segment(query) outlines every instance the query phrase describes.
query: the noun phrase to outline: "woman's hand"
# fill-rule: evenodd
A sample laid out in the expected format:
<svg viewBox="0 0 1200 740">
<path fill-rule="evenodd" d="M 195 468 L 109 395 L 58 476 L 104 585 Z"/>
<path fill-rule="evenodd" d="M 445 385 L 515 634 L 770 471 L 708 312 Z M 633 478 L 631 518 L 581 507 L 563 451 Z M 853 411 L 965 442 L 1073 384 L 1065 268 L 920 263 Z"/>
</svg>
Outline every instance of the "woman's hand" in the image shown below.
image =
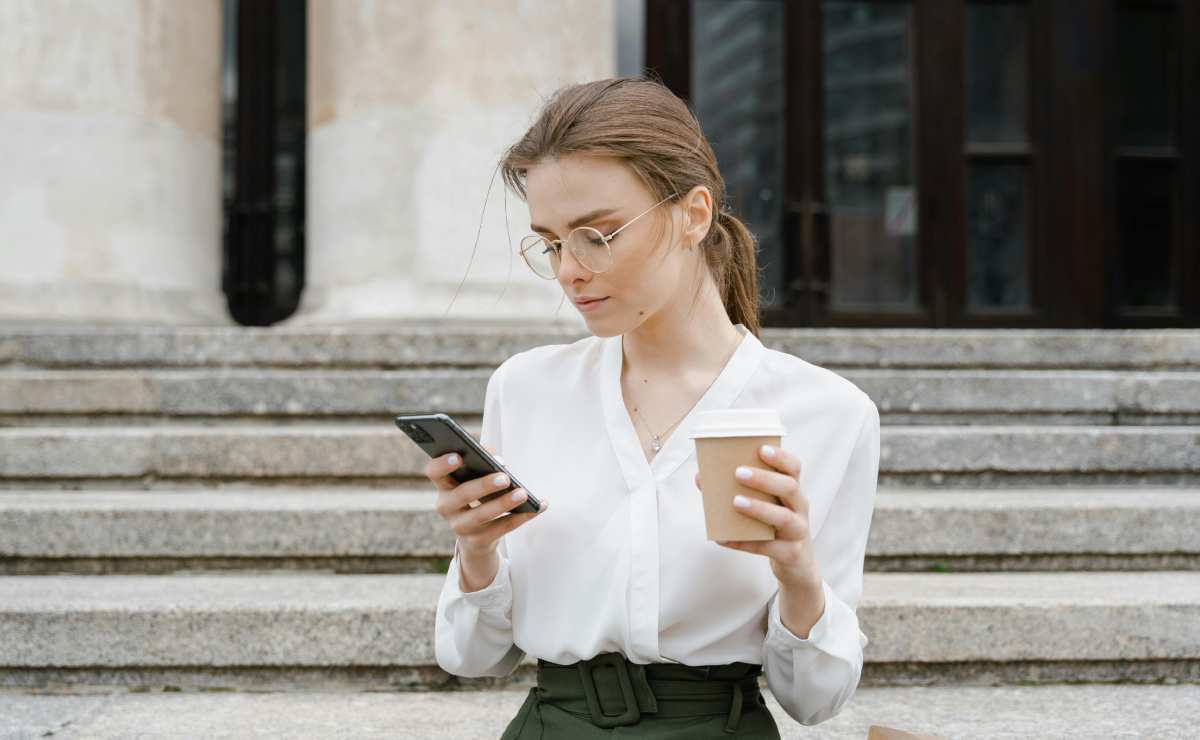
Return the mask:
<svg viewBox="0 0 1200 740">
<path fill-rule="evenodd" d="M 735 497 L 734 505 L 736 510 L 770 525 L 776 529 L 776 539 L 761 541 L 747 540 L 718 542 L 724 547 L 767 556 L 770 560 L 773 571 L 782 586 L 808 589 L 819 588 L 821 577 L 809 536 L 808 500 L 801 492 L 799 486 L 800 461 L 796 456 L 781 447 L 763 445 L 759 450 L 759 458 L 773 469 L 746 468 L 751 474 L 748 479 L 736 479 L 739 483 L 779 498 L 779 505 L 743 496 Z M 699 489 L 700 483 L 698 472 L 694 479 Z M 738 506 L 739 499 L 746 501 L 746 506 Z M 774 450 L 774 455 L 765 454 L 767 449 Z"/>
<path fill-rule="evenodd" d="M 460 483 L 449 474 L 463 464 L 461 455 L 457 455 L 457 464 L 451 464 L 448 460 L 453 453 L 430 459 L 426 466 L 425 474 L 439 490 L 435 511 L 447 521 L 458 539 L 459 550 L 466 557 L 478 559 L 494 552 L 501 537 L 542 512 L 502 515 L 521 504 L 526 498 L 524 489 L 518 488 L 503 496 L 499 496 L 483 503 L 476 503 L 485 495 L 503 490 L 510 485 L 507 475 L 502 483 L 495 483 L 491 474 Z M 500 457 L 491 446 L 484 446 L 493 456 Z M 542 499 L 541 512 L 548 508 L 546 500 Z"/>
</svg>

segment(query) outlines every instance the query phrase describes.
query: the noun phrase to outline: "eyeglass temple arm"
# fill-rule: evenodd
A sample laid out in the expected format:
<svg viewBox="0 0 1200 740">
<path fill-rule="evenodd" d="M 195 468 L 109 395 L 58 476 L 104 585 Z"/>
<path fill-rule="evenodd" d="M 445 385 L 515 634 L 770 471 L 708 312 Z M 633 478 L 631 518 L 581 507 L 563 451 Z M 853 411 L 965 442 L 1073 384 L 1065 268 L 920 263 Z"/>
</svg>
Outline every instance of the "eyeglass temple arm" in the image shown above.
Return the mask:
<svg viewBox="0 0 1200 740">
<path fill-rule="evenodd" d="M 634 222 L 639 218 L 676 195 L 678 193 L 672 193 L 672 194 L 650 207 L 610 234 L 604 239 L 607 241 L 615 236 Z"/>
</svg>

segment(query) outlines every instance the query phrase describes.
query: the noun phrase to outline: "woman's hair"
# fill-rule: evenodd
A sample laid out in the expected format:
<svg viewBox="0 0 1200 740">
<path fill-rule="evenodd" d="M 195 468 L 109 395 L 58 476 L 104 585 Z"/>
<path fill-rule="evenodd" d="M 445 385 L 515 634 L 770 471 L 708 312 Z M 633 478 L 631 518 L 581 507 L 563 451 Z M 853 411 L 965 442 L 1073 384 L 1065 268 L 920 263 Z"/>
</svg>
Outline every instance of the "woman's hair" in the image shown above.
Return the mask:
<svg viewBox="0 0 1200 740">
<path fill-rule="evenodd" d="M 499 166 L 505 184 L 526 200 L 525 169 L 545 159 L 571 154 L 614 157 L 627 164 L 658 202 L 675 192 L 674 203 L 698 185 L 707 186 L 713 198 L 713 222 L 704 238 L 698 245 L 732 323 L 741 323 L 757 336 L 759 332 L 756 241 L 749 229 L 724 207 L 726 189 L 715 156 L 696 118 L 686 103 L 658 80 L 625 76 L 562 87 L 547 100 L 530 129 L 504 153 Z M 651 215 L 661 227 L 655 243 L 661 242 L 663 221 L 657 208 Z"/>
</svg>

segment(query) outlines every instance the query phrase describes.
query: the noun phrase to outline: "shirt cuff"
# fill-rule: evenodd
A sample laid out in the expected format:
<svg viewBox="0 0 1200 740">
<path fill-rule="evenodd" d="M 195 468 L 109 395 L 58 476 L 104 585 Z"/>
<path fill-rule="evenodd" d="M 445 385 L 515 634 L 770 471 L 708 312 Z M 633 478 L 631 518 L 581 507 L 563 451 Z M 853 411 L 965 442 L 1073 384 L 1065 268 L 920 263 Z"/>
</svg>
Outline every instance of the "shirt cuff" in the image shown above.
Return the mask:
<svg viewBox="0 0 1200 740">
<path fill-rule="evenodd" d="M 772 598 L 769 605 L 768 628 L 767 641 L 785 650 L 807 645 L 820 647 L 823 641 L 826 641 L 831 630 L 832 608 L 832 599 L 836 598 L 828 584 L 822 579 L 822 588 L 825 602 L 822 614 L 810 630 L 808 638 L 801 638 L 791 631 L 782 623 L 779 612 L 779 592 Z"/>
<path fill-rule="evenodd" d="M 507 559 L 501 554 L 499 567 L 493 581 L 486 587 L 477 591 L 465 592 L 461 590 L 461 575 L 457 541 L 455 547 L 455 553 L 450 565 L 447 579 L 454 593 L 452 595 L 461 597 L 467 602 L 481 609 L 494 610 L 499 610 L 507 609 L 511 603 L 511 584 L 509 574 L 509 564 Z"/>
</svg>

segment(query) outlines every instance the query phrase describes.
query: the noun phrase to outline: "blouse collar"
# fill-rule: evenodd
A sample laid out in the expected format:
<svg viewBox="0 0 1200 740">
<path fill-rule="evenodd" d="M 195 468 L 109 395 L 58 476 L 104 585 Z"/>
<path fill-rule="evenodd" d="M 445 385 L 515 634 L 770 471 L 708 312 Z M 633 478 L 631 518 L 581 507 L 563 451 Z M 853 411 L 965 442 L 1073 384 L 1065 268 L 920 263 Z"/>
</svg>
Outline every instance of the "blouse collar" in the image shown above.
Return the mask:
<svg viewBox="0 0 1200 740">
<path fill-rule="evenodd" d="M 695 451 L 694 442 L 689 436 L 696 416 L 702 411 L 729 408 L 760 364 L 765 348 L 761 341 L 740 322 L 735 327 L 743 334 L 742 340 L 712 385 L 672 431 L 658 453 L 649 462 L 645 458 L 635 426 L 624 404 L 621 386 L 621 373 L 623 365 L 622 334 L 604 338 L 601 366 L 601 396 L 606 428 L 621 466 L 627 484 L 631 490 L 651 480 L 664 480 Z"/>
</svg>

